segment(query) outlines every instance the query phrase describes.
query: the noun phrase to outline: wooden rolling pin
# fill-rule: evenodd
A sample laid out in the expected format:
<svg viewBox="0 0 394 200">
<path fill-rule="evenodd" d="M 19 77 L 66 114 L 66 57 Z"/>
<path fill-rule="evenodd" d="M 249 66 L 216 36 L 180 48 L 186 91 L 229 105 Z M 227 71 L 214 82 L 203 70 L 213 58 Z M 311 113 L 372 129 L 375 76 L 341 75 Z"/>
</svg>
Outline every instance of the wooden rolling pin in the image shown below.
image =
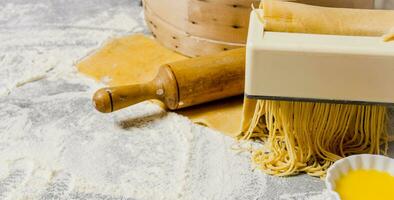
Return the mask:
<svg viewBox="0 0 394 200">
<path fill-rule="evenodd" d="M 112 112 L 129 106 L 146 100 L 155 99 L 162 101 L 170 110 L 174 110 L 219 99 L 242 94 L 244 90 L 245 58 L 245 48 L 241 48 L 223 52 L 215 55 L 193 58 L 164 65 L 159 68 L 159 72 L 153 80 L 144 84 L 129 85 L 123 86 L 103 88 L 99 90 L 94 94 L 93 99 L 94 104 L 97 110 L 106 113 Z"/>
</svg>

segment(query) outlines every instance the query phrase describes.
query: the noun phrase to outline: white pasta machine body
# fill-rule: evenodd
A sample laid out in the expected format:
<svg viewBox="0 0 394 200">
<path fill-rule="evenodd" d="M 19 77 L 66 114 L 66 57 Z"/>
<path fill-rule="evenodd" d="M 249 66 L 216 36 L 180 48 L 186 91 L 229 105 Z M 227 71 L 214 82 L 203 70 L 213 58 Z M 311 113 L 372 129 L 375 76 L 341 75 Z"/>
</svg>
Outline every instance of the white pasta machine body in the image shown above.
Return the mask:
<svg viewBox="0 0 394 200">
<path fill-rule="evenodd" d="M 394 42 L 384 42 L 382 38 L 378 37 L 344 36 L 277 32 L 270 32 L 264 31 L 263 25 L 258 16 L 261 10 L 255 10 L 251 14 L 246 53 L 246 66 L 245 95 L 249 98 L 281 100 L 310 101 L 319 102 L 363 104 L 394 104 Z"/>
</svg>

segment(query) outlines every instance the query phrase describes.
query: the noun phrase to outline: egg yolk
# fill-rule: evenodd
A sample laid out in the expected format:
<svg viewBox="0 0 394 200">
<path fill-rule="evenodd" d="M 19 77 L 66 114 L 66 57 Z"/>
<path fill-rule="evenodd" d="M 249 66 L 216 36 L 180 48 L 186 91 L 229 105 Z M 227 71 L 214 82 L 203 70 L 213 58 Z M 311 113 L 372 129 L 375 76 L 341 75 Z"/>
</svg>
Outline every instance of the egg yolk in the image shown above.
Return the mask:
<svg viewBox="0 0 394 200">
<path fill-rule="evenodd" d="M 343 176 L 336 181 L 336 191 L 340 196 L 341 200 L 394 200 L 394 176 L 393 176 L 386 172 L 382 172 L 375 170 L 354 170 Z"/>
</svg>

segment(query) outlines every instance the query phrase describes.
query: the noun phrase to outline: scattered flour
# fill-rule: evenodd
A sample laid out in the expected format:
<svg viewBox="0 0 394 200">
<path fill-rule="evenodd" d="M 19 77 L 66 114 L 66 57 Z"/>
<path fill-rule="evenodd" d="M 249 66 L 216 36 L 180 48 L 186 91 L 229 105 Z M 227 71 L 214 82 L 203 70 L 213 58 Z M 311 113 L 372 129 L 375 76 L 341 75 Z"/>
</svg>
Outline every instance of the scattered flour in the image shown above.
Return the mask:
<svg viewBox="0 0 394 200">
<path fill-rule="evenodd" d="M 326 190 L 322 191 L 324 192 L 309 192 L 290 194 L 286 194 L 280 195 L 279 199 L 282 200 L 294 200 L 298 199 L 307 200 L 335 200 L 330 193 Z"/>
<path fill-rule="evenodd" d="M 173 113 L 167 113 L 157 106 L 150 103 L 143 103 L 117 113 L 105 115 L 95 111 L 91 104 L 91 95 L 100 85 L 76 73 L 74 63 L 96 49 L 109 38 L 137 32 L 143 33 L 147 31 L 143 25 L 138 1 L 126 2 L 129 7 L 122 5 L 109 6 L 85 1 L 85 8 L 69 14 L 66 7 L 76 3 L 83 7 L 84 3 L 77 1 L 70 1 L 66 4 L 49 1 L 33 2 L 26 1 L 21 3 L 5 2 L 1 9 L 0 17 L 6 21 L 0 21 L 0 169 L 0 199 L 226 199 L 248 197 L 255 199 L 265 193 L 265 175 L 250 170 L 249 155 L 239 155 L 229 150 L 234 140 L 204 127 L 194 125 L 186 118 Z M 64 12 L 65 17 L 59 19 L 58 12 Z"/>
<path fill-rule="evenodd" d="M 101 85 L 76 73 L 74 63 L 96 49 L 109 38 L 132 33 L 146 33 L 138 0 L 127 0 L 111 1 L 95 0 L 81 1 L 77 0 L 61 1 L 43 0 L 39 1 L 23 0 L 17 1 L 5 0 L 0 5 L 0 199 L 139 199 L 300 199 L 328 199 L 326 192 L 321 193 L 323 186 L 322 181 L 306 176 L 284 179 L 268 176 L 251 167 L 249 153 L 236 153 L 231 148 L 235 142 L 233 139 L 204 127 L 192 124 L 188 119 L 173 113 L 167 113 L 157 106 L 148 102 L 143 103 L 112 114 L 100 114 L 93 109 L 91 102 L 91 94 Z"/>
<path fill-rule="evenodd" d="M 167 113 L 152 103 L 143 103 L 111 115 L 100 114 L 93 110 L 90 101 L 91 88 L 82 83 L 73 83 L 69 80 L 59 79 L 55 81 L 43 80 L 28 84 L 23 87 L 15 89 L 6 99 L 1 101 L 0 106 L 6 108 L 0 111 L 0 128 L 8 133 L 2 136 L 0 147 L 0 165 L 3 169 L 0 179 L 8 184 L 0 183 L 3 199 L 49 199 L 54 196 L 64 199 L 129 199 L 235 199 L 239 198 L 256 199 L 266 192 L 266 176 L 258 171 L 251 171 L 248 154 L 237 154 L 230 150 L 234 140 L 203 127 L 193 125 L 188 119 L 173 113 Z M 23 164 L 14 165 L 19 159 Z"/>
</svg>

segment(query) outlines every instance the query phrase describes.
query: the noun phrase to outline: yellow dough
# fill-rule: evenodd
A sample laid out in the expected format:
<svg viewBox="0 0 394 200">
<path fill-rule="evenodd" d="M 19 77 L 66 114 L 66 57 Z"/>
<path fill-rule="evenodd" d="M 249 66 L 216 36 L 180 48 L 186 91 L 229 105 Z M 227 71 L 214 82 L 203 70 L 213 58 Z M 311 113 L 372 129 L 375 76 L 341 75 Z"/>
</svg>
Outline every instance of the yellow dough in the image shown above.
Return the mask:
<svg viewBox="0 0 394 200">
<path fill-rule="evenodd" d="M 383 35 L 384 42 L 385 41 L 390 41 L 394 40 L 394 28 L 392 28 L 387 34 Z"/>
<path fill-rule="evenodd" d="M 146 82 L 154 78 L 160 65 L 188 58 L 165 48 L 152 39 L 142 35 L 134 35 L 125 37 L 113 39 L 96 52 L 81 61 L 77 64 L 78 70 L 82 73 L 99 81 L 111 86 L 142 83 Z M 239 123 L 241 119 L 242 107 L 242 97 L 235 97 L 176 111 L 176 112 L 189 117 L 193 122 L 204 125 L 222 132 L 233 136 L 237 134 L 239 130 Z"/>
<path fill-rule="evenodd" d="M 133 35 L 121 38 L 113 39 L 104 45 L 101 49 L 79 62 L 77 65 L 79 71 L 93 78 L 110 86 L 144 83 L 154 78 L 158 69 L 162 64 L 176 61 L 188 58 L 183 56 L 161 46 L 153 40 L 143 35 Z"/>
<path fill-rule="evenodd" d="M 240 126 L 239 123 L 241 119 L 243 96 L 233 97 L 212 102 L 176 111 L 178 113 L 184 115 L 188 117 L 195 123 L 203 125 L 220 131 L 234 137 L 238 135 L 239 130 Z"/>
<path fill-rule="evenodd" d="M 337 8 L 332 8 L 306 5 L 297 3 L 272 0 L 266 0 L 262 2 L 260 7 L 264 10 L 263 19 L 265 27 L 264 29 L 268 31 L 286 32 L 309 33 L 324 34 L 347 35 L 376 36 L 382 36 L 390 33 L 390 29 L 394 27 L 394 12 L 390 10 L 377 10 L 359 9 Z"/>
</svg>

